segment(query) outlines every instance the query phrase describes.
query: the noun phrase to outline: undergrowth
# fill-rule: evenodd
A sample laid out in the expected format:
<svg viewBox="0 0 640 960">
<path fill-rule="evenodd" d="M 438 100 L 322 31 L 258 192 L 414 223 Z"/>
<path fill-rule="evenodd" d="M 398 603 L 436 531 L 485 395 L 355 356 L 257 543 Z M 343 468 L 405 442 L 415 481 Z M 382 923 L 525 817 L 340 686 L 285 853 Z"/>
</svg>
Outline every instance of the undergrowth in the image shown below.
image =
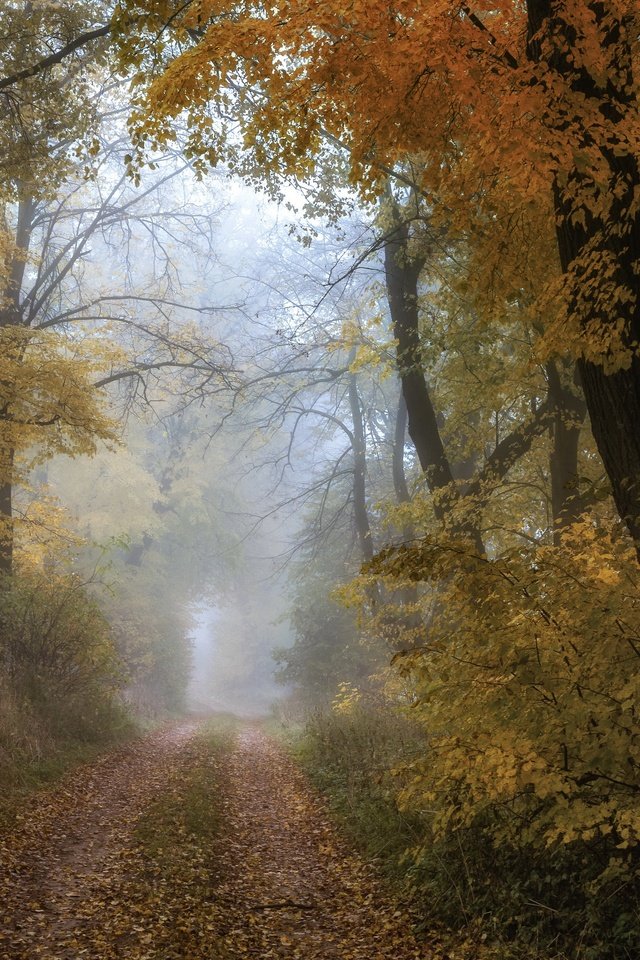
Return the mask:
<svg viewBox="0 0 640 960">
<path fill-rule="evenodd" d="M 598 851 L 585 844 L 570 848 L 560 845 L 542 854 L 525 846 L 494 845 L 480 821 L 436 839 L 432 827 L 433 810 L 402 812 L 396 800 L 411 771 L 411 763 L 428 752 L 428 740 L 423 730 L 387 707 L 358 707 L 346 714 L 318 713 L 310 719 L 303 734 L 292 737 L 292 748 L 312 781 L 326 794 L 341 825 L 363 853 L 377 861 L 383 871 L 413 902 L 425 927 L 444 926 L 488 947 L 495 957 L 550 960 L 637 960 L 640 943 L 640 895 L 635 885 L 621 882 L 604 891 L 595 889 L 590 879 L 599 874 Z"/>
<path fill-rule="evenodd" d="M 62 717 L 56 722 L 57 713 L 64 714 L 64 703 L 48 702 L 40 710 L 18 696 L 0 679 L 0 830 L 10 824 L 24 797 L 33 792 L 47 787 L 80 764 L 94 759 L 107 749 L 134 737 L 140 732 L 142 726 L 117 703 L 110 704 L 108 710 L 96 710 L 91 725 L 74 724 Z"/>
<path fill-rule="evenodd" d="M 397 881 L 406 877 L 405 851 L 422 835 L 419 818 L 403 815 L 395 802 L 395 780 L 393 771 L 398 762 L 417 756 L 424 745 L 424 737 L 420 730 L 401 716 L 383 715 L 382 711 L 358 711 L 346 715 L 315 713 L 302 732 L 294 732 L 290 739 L 291 748 L 314 784 L 328 796 L 332 810 L 338 816 L 347 835 L 358 844 L 370 859 L 378 860 L 384 873 Z"/>
<path fill-rule="evenodd" d="M 121 700 L 122 670 L 107 622 L 95 602 L 74 575 L 31 573 L 0 580 L 0 782 L 2 786 L 0 806 L 9 807 L 16 796 L 48 783 L 82 760 L 89 759 L 106 746 L 119 742 L 135 733 L 137 728 Z"/>
</svg>

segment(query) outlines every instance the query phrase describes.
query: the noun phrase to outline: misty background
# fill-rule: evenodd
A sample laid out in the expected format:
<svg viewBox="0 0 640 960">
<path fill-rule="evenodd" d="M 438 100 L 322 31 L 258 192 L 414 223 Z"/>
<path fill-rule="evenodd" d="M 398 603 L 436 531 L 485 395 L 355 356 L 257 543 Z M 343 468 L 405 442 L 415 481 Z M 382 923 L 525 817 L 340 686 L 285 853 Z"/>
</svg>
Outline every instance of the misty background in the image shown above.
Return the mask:
<svg viewBox="0 0 640 960">
<path fill-rule="evenodd" d="M 84 325 L 73 336 L 114 339 L 135 356 L 136 367 L 157 359 L 158 341 L 176 327 L 195 354 L 216 368 L 212 377 L 168 367 L 107 385 L 109 411 L 121 424 L 118 441 L 99 445 L 93 457 L 55 456 L 32 473 L 30 488 L 21 494 L 25 516 L 45 499 L 61 508 L 73 565 L 90 587 L 113 626 L 127 664 L 126 699 L 140 712 L 185 705 L 195 710 L 222 709 L 249 715 L 268 713 L 276 700 L 295 698 L 296 688 L 325 702 L 334 694 L 345 647 L 358 645 L 353 619 L 329 594 L 356 573 L 361 559 L 352 517 L 351 452 L 344 447 L 348 401 L 344 379 L 358 340 L 366 340 L 363 313 L 378 305 L 379 264 L 369 261 L 366 272 L 351 270 L 369 240 L 354 208 L 329 229 L 300 214 L 306 198 L 293 188 L 278 203 L 221 171 L 198 183 L 177 156 L 161 161 L 157 172 L 146 171 L 138 188 L 123 176 L 121 147 L 92 181 L 72 183 L 56 203 L 74 211 L 63 223 L 58 244 L 78 235 L 100 202 L 120 211 L 91 231 L 91 240 L 74 265 L 73 305 Z M 336 675 L 289 661 L 287 651 L 310 641 L 304 621 L 325 635 L 315 645 L 335 645 Z M 385 390 L 384 403 L 397 403 L 397 385 L 380 386 L 367 372 L 365 391 Z M 162 334 L 148 333 L 159 320 Z M 80 198 L 89 212 L 77 213 Z"/>
</svg>

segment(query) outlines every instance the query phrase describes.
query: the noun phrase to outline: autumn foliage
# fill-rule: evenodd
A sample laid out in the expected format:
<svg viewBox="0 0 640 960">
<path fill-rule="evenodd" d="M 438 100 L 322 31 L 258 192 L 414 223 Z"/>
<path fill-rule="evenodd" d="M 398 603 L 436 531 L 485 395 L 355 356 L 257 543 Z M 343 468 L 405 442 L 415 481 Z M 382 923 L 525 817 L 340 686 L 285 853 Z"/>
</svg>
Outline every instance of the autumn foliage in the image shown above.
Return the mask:
<svg viewBox="0 0 640 960">
<path fill-rule="evenodd" d="M 437 412 L 429 401 L 438 453 L 417 451 L 432 497 L 428 517 L 417 506 L 410 518 L 418 543 L 383 550 L 366 568 L 362 604 L 369 608 L 373 589 L 413 590 L 413 628 L 400 613 L 396 625 L 394 666 L 406 682 L 407 697 L 429 736 L 429 750 L 411 768 L 402 796 L 409 809 L 430 811 L 427 843 L 476 829 L 492 844 L 525 852 L 589 850 L 590 871 L 582 892 L 636 884 L 638 762 L 636 754 L 637 557 L 619 521 L 597 509 L 593 448 L 581 452 L 591 496 L 579 496 L 578 438 L 583 420 L 579 382 L 617 512 L 638 547 L 640 452 L 638 245 L 640 226 L 639 124 L 636 80 L 638 9 L 634 2 L 486 2 L 374 3 L 210 3 L 204 0 L 176 10 L 170 5 L 125 4 L 120 15 L 122 63 L 135 66 L 132 170 L 147 150 L 170 142 L 176 118 L 187 120 L 189 152 L 201 169 L 218 161 L 268 184 L 312 176 L 346 154 L 351 183 L 366 201 L 396 191 L 395 221 L 386 207 L 379 222 L 387 242 L 387 283 L 395 265 L 404 275 L 404 300 L 419 304 L 410 361 L 397 352 L 411 427 L 416 420 L 403 363 L 436 381 Z M 477 441 L 494 409 L 496 427 L 508 387 L 464 355 L 465 337 L 492 363 L 491 342 L 499 343 L 520 388 L 509 409 L 521 411 L 523 433 L 527 403 L 539 425 L 520 448 L 516 476 L 532 489 L 537 468 L 529 456 L 547 427 L 555 438 L 556 465 L 573 443 L 573 494 L 560 505 L 546 531 L 523 502 L 501 511 L 499 485 L 516 459 L 455 488 L 450 464 L 457 430 L 437 436 L 437 414 Z M 172 43 L 150 43 L 161 21 L 172 15 Z M 370 632 L 390 636 L 388 611 L 374 612 Z M 133 9 L 142 29 L 126 28 Z"/>
<path fill-rule="evenodd" d="M 333 713 L 311 728 L 313 764 L 329 768 L 329 788 L 350 777 L 364 747 L 380 759 L 379 784 L 353 801 L 385 812 L 384 823 L 407 843 L 416 897 L 447 889 L 449 922 L 453 888 L 464 912 L 494 917 L 508 938 L 524 917 L 532 935 L 582 960 L 630 956 L 640 940 L 640 724 L 638 718 L 640 502 L 640 124 L 637 80 L 640 13 L 636 0 L 498 0 L 417 2 L 193 0 L 121 0 L 109 25 L 114 70 L 132 82 L 126 173 L 138 184 L 144 167 L 179 140 L 198 177 L 220 164 L 281 200 L 290 185 L 304 183 L 313 214 L 339 222 L 347 194 L 375 239 L 353 259 L 377 275 L 336 335 L 336 317 L 325 319 L 328 347 L 321 372 L 337 391 L 295 405 L 306 387 L 290 376 L 317 373 L 310 358 L 321 338 L 317 329 L 280 335 L 275 355 L 301 351 L 266 374 L 278 412 L 266 425 L 296 415 L 296 425 L 313 410 L 350 440 L 331 477 L 344 459 L 351 482 L 346 499 L 361 575 L 345 587 L 346 562 L 331 538 L 313 540 L 299 576 L 292 620 L 298 643 L 279 654 L 283 677 Z M 21 322 L 11 301 L 28 254 L 5 231 L 0 374 L 0 485 L 11 487 L 53 454 L 85 455 L 115 436 L 113 423 L 87 387 L 114 367 L 113 347 L 78 350 L 74 340 Z M 163 325 L 158 364 L 186 367 L 205 377 L 188 396 L 201 399 L 215 372 L 195 339 L 177 348 Z M 395 378 L 403 397 L 380 410 L 372 396 L 385 377 Z M 329 580 L 360 616 L 358 624 L 331 605 Z M 163 474 L 154 511 L 170 512 L 173 478 Z M 330 482 L 307 529 L 319 529 L 331 502 Z M 45 163 L 54 193 L 67 168 Z M 88 128 L 81 124 L 75 137 L 84 163 Z M 8 508 L 2 522 L 9 541 L 15 527 Z M 140 556 L 154 539 L 140 527 Z M 559 908 L 543 901 L 545 888 L 559 898 Z M 144 644 L 129 659 L 144 662 Z"/>
</svg>

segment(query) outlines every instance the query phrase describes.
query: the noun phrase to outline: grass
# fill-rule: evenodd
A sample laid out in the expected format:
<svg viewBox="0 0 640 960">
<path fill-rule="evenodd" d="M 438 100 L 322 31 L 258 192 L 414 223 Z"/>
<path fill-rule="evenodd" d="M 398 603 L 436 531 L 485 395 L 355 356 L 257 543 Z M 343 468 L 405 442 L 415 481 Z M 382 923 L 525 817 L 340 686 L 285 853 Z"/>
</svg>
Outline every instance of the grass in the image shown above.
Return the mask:
<svg viewBox="0 0 640 960">
<path fill-rule="evenodd" d="M 218 901 L 218 885 L 226 870 L 220 852 L 223 829 L 229 829 L 224 820 L 228 757 L 233 745 L 236 723 L 226 716 L 202 724 L 196 735 L 181 744 L 180 749 L 161 756 L 153 774 L 153 799 L 132 822 L 126 817 L 112 822 L 117 836 L 114 848 L 102 866 L 101 881 L 81 908 L 82 922 L 73 933 L 73 955 L 98 957 L 104 960 L 210 960 L 228 960 L 223 936 L 225 917 Z"/>
<path fill-rule="evenodd" d="M 172 874 L 183 870 L 186 846 L 211 849 L 219 834 L 221 819 L 222 780 L 220 774 L 221 766 L 231 749 L 238 723 L 230 716 L 221 716 L 208 722 L 192 743 L 186 748 L 183 763 L 161 797 L 147 809 L 137 824 L 135 837 L 143 854 L 154 861 L 165 871 Z"/>
<path fill-rule="evenodd" d="M 140 731 L 133 722 L 120 726 L 98 741 L 88 741 L 78 738 L 57 739 L 45 734 L 40 735 L 35 747 L 14 741 L 9 748 L 0 751 L 0 831 L 8 829 L 27 797 L 38 791 L 46 789 L 79 766 L 97 759 L 104 752 L 136 736 Z"/>
<path fill-rule="evenodd" d="M 134 835 L 135 846 L 127 866 L 129 872 L 120 895 L 122 909 L 126 909 L 128 924 L 134 916 L 137 940 L 127 944 L 128 955 L 133 959 L 154 957 L 169 960 L 196 957 L 200 960 L 222 960 L 226 955 L 223 939 L 219 932 L 221 921 L 216 903 L 216 889 L 225 867 L 218 853 L 218 840 L 224 825 L 225 767 L 232 747 L 237 724 L 231 717 L 219 717 L 205 725 L 201 732 L 183 750 L 180 761 L 157 800 L 147 808 L 137 823 Z M 154 944 L 151 952 L 143 945 L 151 940 Z"/>
<path fill-rule="evenodd" d="M 402 716 L 392 716 L 387 713 L 357 711 L 349 716 L 317 715 L 310 720 L 305 731 L 290 733 L 287 738 L 292 752 L 313 783 L 328 799 L 331 810 L 343 830 L 366 856 L 377 861 L 384 874 L 396 884 L 407 887 L 406 850 L 420 838 L 420 823 L 399 810 L 395 801 L 397 781 L 392 771 L 403 761 L 408 761 L 417 754 L 423 743 L 422 733 Z"/>
<path fill-rule="evenodd" d="M 463 944 L 468 954 L 503 960 L 633 960 L 640 955 L 639 888 L 638 883 L 613 883 L 601 893 L 586 886 L 585 878 L 598 851 L 588 847 L 536 851 L 521 843 L 495 847 L 483 829 L 482 821 L 439 837 L 434 835 L 427 810 L 409 816 L 398 809 L 395 800 L 403 780 L 402 765 L 426 747 L 423 733 L 399 714 L 373 707 L 358 708 L 349 714 L 326 713 L 311 718 L 304 733 L 288 737 L 294 755 L 312 781 L 326 797 L 339 825 L 364 855 L 375 861 L 403 898 L 411 901 L 422 928 L 437 932 L 457 957 Z"/>
</svg>

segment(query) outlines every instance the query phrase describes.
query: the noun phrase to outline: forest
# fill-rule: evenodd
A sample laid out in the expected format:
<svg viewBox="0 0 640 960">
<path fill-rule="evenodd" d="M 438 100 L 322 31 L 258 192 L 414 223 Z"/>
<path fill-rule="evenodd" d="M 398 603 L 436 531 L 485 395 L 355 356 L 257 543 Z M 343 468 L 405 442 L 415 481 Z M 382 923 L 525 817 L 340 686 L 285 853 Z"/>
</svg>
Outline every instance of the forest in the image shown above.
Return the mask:
<svg viewBox="0 0 640 960">
<path fill-rule="evenodd" d="M 268 960 L 635 960 L 640 954 L 640 6 L 637 0 L 74 0 L 0 0 L 0 960 Z"/>
</svg>

